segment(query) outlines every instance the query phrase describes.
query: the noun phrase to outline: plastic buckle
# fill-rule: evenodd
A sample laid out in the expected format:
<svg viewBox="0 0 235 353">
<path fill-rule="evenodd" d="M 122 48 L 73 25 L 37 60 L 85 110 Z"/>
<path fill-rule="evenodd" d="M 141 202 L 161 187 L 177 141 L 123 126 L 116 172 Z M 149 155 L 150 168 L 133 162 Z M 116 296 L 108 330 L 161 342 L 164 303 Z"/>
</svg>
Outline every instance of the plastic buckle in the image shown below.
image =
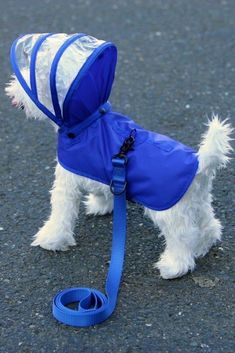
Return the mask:
<svg viewBox="0 0 235 353">
<path fill-rule="evenodd" d="M 114 167 L 117 166 L 125 166 L 127 164 L 128 158 L 125 153 L 119 153 L 115 155 L 112 158 L 112 163 Z"/>
</svg>

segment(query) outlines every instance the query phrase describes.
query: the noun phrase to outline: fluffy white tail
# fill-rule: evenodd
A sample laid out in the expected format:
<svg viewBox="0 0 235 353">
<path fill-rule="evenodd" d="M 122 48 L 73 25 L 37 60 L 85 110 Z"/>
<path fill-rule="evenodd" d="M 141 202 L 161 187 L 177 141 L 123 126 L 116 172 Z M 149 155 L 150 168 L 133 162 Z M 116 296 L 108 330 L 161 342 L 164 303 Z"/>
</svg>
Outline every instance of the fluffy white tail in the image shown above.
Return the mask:
<svg viewBox="0 0 235 353">
<path fill-rule="evenodd" d="M 213 116 L 211 120 L 208 123 L 208 129 L 202 137 L 202 139 L 198 153 L 199 159 L 199 171 L 205 171 L 210 173 L 214 173 L 218 168 L 224 168 L 227 164 L 231 158 L 228 156 L 233 149 L 230 144 L 231 139 L 232 140 L 231 136 L 233 129 L 227 119 L 222 122 L 217 116 Z"/>
</svg>

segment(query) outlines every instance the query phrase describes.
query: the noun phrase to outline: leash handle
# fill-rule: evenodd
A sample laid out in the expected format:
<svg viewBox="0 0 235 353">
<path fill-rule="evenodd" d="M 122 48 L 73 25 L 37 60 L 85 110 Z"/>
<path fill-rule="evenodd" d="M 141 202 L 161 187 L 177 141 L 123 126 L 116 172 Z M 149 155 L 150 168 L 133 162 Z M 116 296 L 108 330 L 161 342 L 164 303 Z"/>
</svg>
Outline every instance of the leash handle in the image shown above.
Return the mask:
<svg viewBox="0 0 235 353">
<path fill-rule="evenodd" d="M 78 327 L 82 327 L 94 325 L 102 322 L 108 318 L 115 309 L 122 272 L 124 259 L 126 232 L 126 171 L 127 157 L 117 155 L 112 158 L 113 170 L 113 176 L 111 184 L 111 189 L 114 195 L 113 227 L 112 252 L 109 269 L 106 281 L 105 294 L 95 289 L 85 288 L 72 288 L 66 289 L 58 293 L 53 299 L 52 312 L 54 317 L 60 322 L 67 325 Z M 69 305 L 76 303 L 76 308 L 75 310 L 68 307 Z"/>
</svg>

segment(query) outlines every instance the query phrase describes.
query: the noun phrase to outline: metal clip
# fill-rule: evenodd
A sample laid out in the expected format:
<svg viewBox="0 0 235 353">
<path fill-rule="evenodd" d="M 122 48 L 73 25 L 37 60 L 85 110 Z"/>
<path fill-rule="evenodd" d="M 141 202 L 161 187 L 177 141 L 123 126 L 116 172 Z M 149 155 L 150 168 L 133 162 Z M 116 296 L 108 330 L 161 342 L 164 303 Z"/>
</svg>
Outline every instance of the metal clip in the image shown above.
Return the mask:
<svg viewBox="0 0 235 353">
<path fill-rule="evenodd" d="M 124 141 L 123 145 L 121 147 L 119 152 L 117 156 L 119 155 L 120 157 L 127 154 L 132 148 L 133 145 L 135 141 L 136 131 L 136 129 L 132 129 L 130 134 Z"/>
<path fill-rule="evenodd" d="M 110 190 L 113 195 L 121 195 L 126 189 L 127 184 L 126 180 L 125 183 L 123 185 L 122 189 L 119 191 L 118 192 L 113 189 L 115 189 L 114 186 L 114 182 L 112 179 L 110 185 Z"/>
</svg>

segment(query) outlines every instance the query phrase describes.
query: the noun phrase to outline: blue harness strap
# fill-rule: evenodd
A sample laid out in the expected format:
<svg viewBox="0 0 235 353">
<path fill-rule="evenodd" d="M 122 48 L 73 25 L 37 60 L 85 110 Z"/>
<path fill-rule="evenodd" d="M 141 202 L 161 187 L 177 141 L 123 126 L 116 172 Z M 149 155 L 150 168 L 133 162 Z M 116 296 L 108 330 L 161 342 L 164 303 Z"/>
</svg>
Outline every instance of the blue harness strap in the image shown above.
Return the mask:
<svg viewBox="0 0 235 353">
<path fill-rule="evenodd" d="M 114 195 L 113 233 L 112 244 L 112 252 L 109 270 L 106 281 L 105 294 L 95 289 L 85 288 L 72 288 L 63 290 L 54 297 L 53 302 L 53 315 L 58 321 L 71 326 L 81 327 L 94 325 L 102 322 L 108 318 L 115 309 L 122 272 L 124 259 L 126 232 L 126 171 L 127 157 L 123 155 L 118 155 L 113 157 L 112 161 L 113 167 L 113 176 L 111 186 L 111 190 Z M 69 308 L 68 305 L 72 304 L 76 303 L 76 310 Z"/>
</svg>

